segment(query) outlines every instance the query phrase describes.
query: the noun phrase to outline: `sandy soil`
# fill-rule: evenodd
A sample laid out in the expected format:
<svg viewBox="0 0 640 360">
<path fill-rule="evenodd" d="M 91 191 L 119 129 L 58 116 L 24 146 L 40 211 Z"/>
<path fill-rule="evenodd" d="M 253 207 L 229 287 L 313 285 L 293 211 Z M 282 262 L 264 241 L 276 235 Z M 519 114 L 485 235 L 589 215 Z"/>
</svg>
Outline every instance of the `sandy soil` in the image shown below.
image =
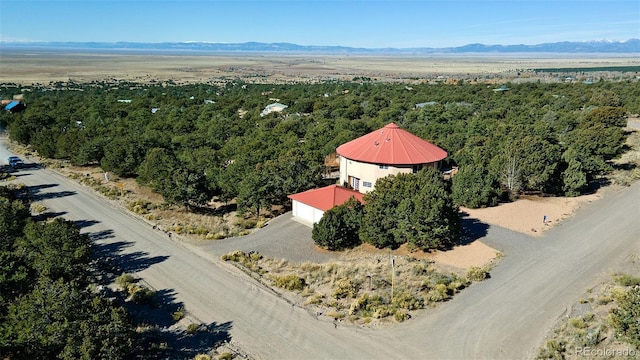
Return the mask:
<svg viewBox="0 0 640 360">
<path fill-rule="evenodd" d="M 514 202 L 501 204 L 495 207 L 476 209 L 460 208 L 472 218 L 477 219 L 482 222 L 503 227 L 512 230 L 534 236 L 541 236 L 543 232 L 564 219 L 572 215 L 577 209 L 598 199 L 602 196 L 599 192 L 594 194 L 586 195 L 572 198 L 562 197 L 524 197 Z"/>
<path fill-rule="evenodd" d="M 486 245 L 480 241 L 474 241 L 472 243 L 455 247 L 451 250 L 443 252 L 439 251 L 429 255 L 428 258 L 436 262 L 436 264 L 463 269 L 466 269 L 470 267 L 483 267 L 497 257 L 498 251 Z"/>
</svg>

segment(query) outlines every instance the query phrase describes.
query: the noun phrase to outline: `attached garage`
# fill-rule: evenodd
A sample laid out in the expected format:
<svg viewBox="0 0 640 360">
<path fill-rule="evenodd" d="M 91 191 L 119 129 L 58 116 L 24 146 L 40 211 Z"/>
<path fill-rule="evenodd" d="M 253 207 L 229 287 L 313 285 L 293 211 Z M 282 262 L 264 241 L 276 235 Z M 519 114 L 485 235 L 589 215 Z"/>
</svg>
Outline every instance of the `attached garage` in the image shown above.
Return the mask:
<svg viewBox="0 0 640 360">
<path fill-rule="evenodd" d="M 335 206 L 343 204 L 351 197 L 355 197 L 358 201 L 363 202 L 363 193 L 335 185 L 331 185 L 326 187 L 311 190 L 287 196 L 292 200 L 292 211 L 294 219 L 306 225 L 311 226 L 316 223 L 319 222 L 325 212 Z"/>
</svg>

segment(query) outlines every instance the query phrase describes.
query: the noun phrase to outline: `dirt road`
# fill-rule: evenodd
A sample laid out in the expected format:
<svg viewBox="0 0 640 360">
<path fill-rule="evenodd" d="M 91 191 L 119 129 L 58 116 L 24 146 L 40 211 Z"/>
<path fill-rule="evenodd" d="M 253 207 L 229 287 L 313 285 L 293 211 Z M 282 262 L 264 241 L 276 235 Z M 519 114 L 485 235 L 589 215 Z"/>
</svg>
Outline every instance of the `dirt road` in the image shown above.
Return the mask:
<svg viewBox="0 0 640 360">
<path fill-rule="evenodd" d="M 492 278 L 465 290 L 451 301 L 410 321 L 383 329 L 362 329 L 341 324 L 336 327 L 329 319 L 316 317 L 278 297 L 211 254 L 173 239 L 97 196 L 91 191 L 47 169 L 30 169 L 19 172 L 18 180 L 33 188 L 36 200 L 45 204 L 50 212 L 57 212 L 66 218 L 77 221 L 83 232 L 94 235 L 96 243 L 112 249 L 127 260 L 122 265 L 125 269 L 142 277 L 155 288 L 170 293 L 192 313 L 205 323 L 231 323 L 230 337 L 254 358 L 300 359 L 445 358 L 532 358 L 545 333 L 576 299 L 601 277 L 609 275 L 625 258 L 640 252 L 640 182 L 624 189 L 613 191 L 606 197 L 581 210 L 572 218 L 552 229 L 541 238 L 533 238 L 497 227 L 490 227 L 484 243 L 504 251 L 505 257 L 492 272 Z"/>
</svg>

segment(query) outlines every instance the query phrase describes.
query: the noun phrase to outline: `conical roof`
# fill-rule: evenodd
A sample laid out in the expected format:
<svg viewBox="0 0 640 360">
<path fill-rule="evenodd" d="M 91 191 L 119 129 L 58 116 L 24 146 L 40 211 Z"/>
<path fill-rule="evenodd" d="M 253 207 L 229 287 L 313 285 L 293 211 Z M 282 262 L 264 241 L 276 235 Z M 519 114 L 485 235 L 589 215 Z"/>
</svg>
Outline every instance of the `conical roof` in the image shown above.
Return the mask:
<svg viewBox="0 0 640 360">
<path fill-rule="evenodd" d="M 401 128 L 394 123 L 390 123 L 383 128 L 372 132 L 342 145 L 337 148 L 337 153 L 341 156 L 353 160 L 370 163 L 393 165 L 402 165 L 425 164 L 439 161 L 443 159 L 447 156 L 447 152 L 440 148 Z"/>
</svg>

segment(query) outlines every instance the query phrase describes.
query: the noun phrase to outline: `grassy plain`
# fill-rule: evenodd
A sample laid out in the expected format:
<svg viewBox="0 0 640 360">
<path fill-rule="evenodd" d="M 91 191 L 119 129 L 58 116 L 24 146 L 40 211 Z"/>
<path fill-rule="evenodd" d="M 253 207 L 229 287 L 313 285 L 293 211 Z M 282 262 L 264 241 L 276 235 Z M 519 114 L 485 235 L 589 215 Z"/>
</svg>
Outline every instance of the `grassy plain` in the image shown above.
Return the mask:
<svg viewBox="0 0 640 360">
<path fill-rule="evenodd" d="M 237 79 L 252 83 L 316 82 L 330 80 L 351 80 L 356 77 L 366 77 L 376 81 L 414 81 L 437 80 L 449 78 L 475 80 L 489 82 L 510 79 L 557 79 L 561 76 L 556 73 L 536 73 L 531 69 L 583 68 L 625 66 L 640 66 L 640 59 L 626 54 L 454 54 L 440 54 L 415 56 L 286 54 L 234 53 L 208 54 L 182 53 L 151 53 L 131 52 L 125 53 L 74 51 L 54 51 L 38 49 L 26 49 L 18 50 L 0 49 L 0 82 L 8 82 L 26 85 L 68 81 L 83 82 L 109 80 L 125 80 L 137 82 L 158 82 L 171 81 L 177 84 L 194 83 L 216 83 Z"/>
</svg>

